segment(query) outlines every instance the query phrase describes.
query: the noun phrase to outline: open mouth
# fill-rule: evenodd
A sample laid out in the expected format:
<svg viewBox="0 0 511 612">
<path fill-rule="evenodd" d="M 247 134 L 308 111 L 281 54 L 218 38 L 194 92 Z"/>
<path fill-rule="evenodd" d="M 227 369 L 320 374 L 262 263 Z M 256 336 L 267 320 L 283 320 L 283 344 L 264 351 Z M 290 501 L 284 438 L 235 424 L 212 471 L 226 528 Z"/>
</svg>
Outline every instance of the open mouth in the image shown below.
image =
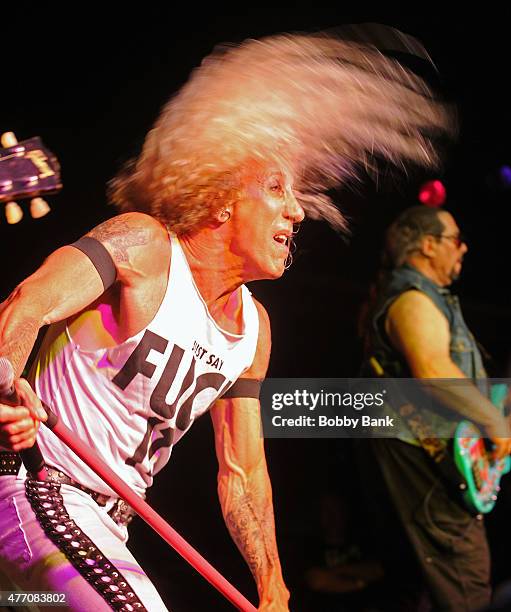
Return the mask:
<svg viewBox="0 0 511 612">
<path fill-rule="evenodd" d="M 274 240 L 281 245 L 287 247 L 289 247 L 291 236 L 285 233 L 279 233 L 274 236 Z"/>
</svg>

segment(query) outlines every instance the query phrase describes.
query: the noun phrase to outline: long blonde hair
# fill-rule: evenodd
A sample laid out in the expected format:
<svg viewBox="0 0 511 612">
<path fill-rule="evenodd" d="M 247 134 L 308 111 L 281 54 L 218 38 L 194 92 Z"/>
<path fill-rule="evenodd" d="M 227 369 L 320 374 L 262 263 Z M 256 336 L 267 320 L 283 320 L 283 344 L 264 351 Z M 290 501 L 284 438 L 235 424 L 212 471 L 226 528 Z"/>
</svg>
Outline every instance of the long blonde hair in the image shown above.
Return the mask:
<svg viewBox="0 0 511 612">
<path fill-rule="evenodd" d="M 431 134 L 451 132 L 454 124 L 450 111 L 434 97 L 424 81 L 373 47 L 344 41 L 330 34 L 318 34 L 279 35 L 218 48 L 202 62 L 179 92 L 167 103 L 145 141 L 142 152 L 110 183 L 110 199 L 122 210 L 137 210 L 149 213 L 167 223 L 179 234 L 192 232 L 207 223 L 219 207 L 236 200 L 241 173 L 248 162 L 275 166 L 289 172 L 294 180 L 296 195 L 309 217 L 326 219 L 337 230 L 345 225 L 343 216 L 324 192 L 355 175 L 359 164 L 371 169 L 375 154 L 402 166 L 408 161 L 431 167 L 438 162 Z"/>
</svg>

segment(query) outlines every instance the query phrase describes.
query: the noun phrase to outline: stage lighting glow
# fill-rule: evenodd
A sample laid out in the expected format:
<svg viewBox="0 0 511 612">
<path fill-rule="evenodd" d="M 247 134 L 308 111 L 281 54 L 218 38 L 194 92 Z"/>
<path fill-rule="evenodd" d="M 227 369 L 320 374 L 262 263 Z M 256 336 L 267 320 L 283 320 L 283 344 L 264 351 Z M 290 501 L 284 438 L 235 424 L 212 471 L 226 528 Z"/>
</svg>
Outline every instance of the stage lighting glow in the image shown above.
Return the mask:
<svg viewBox="0 0 511 612">
<path fill-rule="evenodd" d="M 418 198 L 420 202 L 430 207 L 438 207 L 444 205 L 446 198 L 446 188 L 440 180 L 433 180 L 425 183 L 419 188 Z"/>
<path fill-rule="evenodd" d="M 511 188 L 511 166 L 507 165 L 503 165 L 500 169 L 500 176 L 503 186 L 507 188 Z"/>
</svg>

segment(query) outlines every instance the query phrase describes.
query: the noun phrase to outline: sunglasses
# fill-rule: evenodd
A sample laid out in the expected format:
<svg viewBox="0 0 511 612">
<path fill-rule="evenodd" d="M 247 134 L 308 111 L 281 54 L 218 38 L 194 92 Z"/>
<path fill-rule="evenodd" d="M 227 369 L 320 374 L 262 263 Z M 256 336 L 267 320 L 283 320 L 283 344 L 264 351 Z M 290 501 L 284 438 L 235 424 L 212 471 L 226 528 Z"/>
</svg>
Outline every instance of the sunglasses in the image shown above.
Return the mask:
<svg viewBox="0 0 511 612">
<path fill-rule="evenodd" d="M 439 239 L 446 238 L 444 239 L 452 240 L 457 248 L 460 248 L 462 244 L 466 244 L 466 237 L 461 233 L 455 235 L 435 234 L 429 234 Z"/>
</svg>

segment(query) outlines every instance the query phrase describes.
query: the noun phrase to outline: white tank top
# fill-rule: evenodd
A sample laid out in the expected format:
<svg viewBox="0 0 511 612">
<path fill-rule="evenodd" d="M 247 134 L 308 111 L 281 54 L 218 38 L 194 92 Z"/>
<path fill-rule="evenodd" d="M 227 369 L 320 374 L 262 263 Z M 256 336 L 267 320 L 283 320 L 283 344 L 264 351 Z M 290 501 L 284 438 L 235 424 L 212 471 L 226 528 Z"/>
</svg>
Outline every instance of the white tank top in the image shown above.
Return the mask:
<svg viewBox="0 0 511 612">
<path fill-rule="evenodd" d="M 196 418 L 207 411 L 215 400 L 253 363 L 257 344 L 259 321 L 257 309 L 247 288 L 242 285 L 243 313 L 242 334 L 234 334 L 221 329 L 211 316 L 194 282 L 193 277 L 177 237 L 171 235 L 172 255 L 166 292 L 157 314 L 144 330 L 115 347 L 95 350 L 84 350 L 71 338 L 66 322 L 54 323 L 47 332 L 30 376 L 36 392 L 80 439 L 96 451 L 113 470 L 137 493 L 142 494 L 152 483 L 153 477 L 168 461 L 173 446 L 189 428 Z M 89 488 L 112 496 L 114 492 L 48 429 L 42 425 L 38 435 L 39 444 L 47 464 L 55 466 Z M 109 307 L 99 305 L 105 326 L 110 315 Z"/>
</svg>

